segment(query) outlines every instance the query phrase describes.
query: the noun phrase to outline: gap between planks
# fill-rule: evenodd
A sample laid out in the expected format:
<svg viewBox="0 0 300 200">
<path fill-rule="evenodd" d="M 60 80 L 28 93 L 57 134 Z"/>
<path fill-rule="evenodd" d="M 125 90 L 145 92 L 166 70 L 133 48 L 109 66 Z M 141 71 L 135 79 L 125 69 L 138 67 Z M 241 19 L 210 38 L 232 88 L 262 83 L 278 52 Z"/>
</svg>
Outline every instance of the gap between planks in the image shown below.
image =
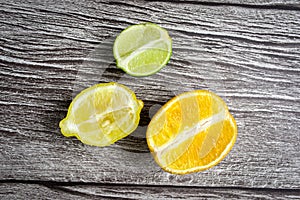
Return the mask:
<svg viewBox="0 0 300 200">
<path fill-rule="evenodd" d="M 0 185 L 3 184 L 24 184 L 33 185 L 31 184 L 43 185 L 49 187 L 70 186 L 101 186 L 122 187 L 145 187 L 159 188 L 163 187 L 168 188 L 177 188 L 196 189 L 194 188 L 203 189 L 218 189 L 239 190 L 260 191 L 270 191 L 295 192 L 299 192 L 300 194 L 300 189 L 275 188 L 262 188 L 248 187 L 234 186 L 236 187 L 226 186 L 222 187 L 216 186 L 208 187 L 210 186 L 199 186 L 179 185 L 175 185 L 153 184 L 149 184 L 119 183 L 111 183 L 89 182 L 70 182 L 52 181 L 30 180 L 22 180 L 9 179 L 5 180 L 0 180 Z"/>
</svg>

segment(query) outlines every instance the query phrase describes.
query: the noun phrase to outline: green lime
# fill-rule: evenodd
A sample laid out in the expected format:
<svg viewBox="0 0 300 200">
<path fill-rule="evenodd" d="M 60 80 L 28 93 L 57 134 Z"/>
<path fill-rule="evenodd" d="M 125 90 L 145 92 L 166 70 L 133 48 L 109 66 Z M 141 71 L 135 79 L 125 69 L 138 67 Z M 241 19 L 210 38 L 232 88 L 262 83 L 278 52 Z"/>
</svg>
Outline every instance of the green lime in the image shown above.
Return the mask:
<svg viewBox="0 0 300 200">
<path fill-rule="evenodd" d="M 134 76 L 148 76 L 153 74 L 157 72 L 163 68 L 167 64 L 170 59 L 172 52 L 172 40 L 166 30 L 153 23 L 144 23 L 130 26 L 120 33 L 120 34 L 116 39 L 114 43 L 113 52 L 117 63 L 117 67 L 121 68 L 123 70 L 128 74 Z"/>
</svg>

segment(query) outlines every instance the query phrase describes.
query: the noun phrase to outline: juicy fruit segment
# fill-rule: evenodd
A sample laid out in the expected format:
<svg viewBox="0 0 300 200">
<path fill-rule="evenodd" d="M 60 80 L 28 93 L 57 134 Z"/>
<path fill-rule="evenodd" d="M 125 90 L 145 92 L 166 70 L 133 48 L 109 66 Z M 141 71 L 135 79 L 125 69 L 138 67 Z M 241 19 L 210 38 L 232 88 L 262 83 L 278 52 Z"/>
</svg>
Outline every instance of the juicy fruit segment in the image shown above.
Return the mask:
<svg viewBox="0 0 300 200">
<path fill-rule="evenodd" d="M 233 146 L 237 136 L 237 128 L 235 120 L 229 112 L 225 102 L 218 96 L 211 92 L 203 90 L 196 90 L 198 91 L 187 92 L 180 95 L 167 102 L 155 115 L 152 119 L 147 130 L 147 141 L 149 148 L 158 164 L 162 168 L 170 173 L 181 174 L 185 174 L 205 170 L 219 163 L 229 152 Z"/>
<path fill-rule="evenodd" d="M 166 30 L 153 23 L 145 23 L 143 24 L 135 25 L 131 26 L 126 29 L 116 38 L 113 49 L 115 58 L 117 62 L 117 66 L 122 69 L 127 73 L 133 76 L 147 76 L 155 73 L 165 66 L 169 60 L 172 53 L 172 41 L 168 34 Z"/>
<path fill-rule="evenodd" d="M 67 137 L 74 136 L 78 138 L 82 142 L 89 145 L 98 146 L 107 146 L 128 135 L 136 129 L 138 125 L 140 117 L 139 115 L 144 103 L 140 100 L 137 100 L 135 94 L 129 89 L 121 84 L 113 83 L 104 83 L 102 84 L 98 84 L 86 89 L 76 96 L 69 107 L 67 117 L 60 122 L 60 126 L 62 134 Z"/>
</svg>

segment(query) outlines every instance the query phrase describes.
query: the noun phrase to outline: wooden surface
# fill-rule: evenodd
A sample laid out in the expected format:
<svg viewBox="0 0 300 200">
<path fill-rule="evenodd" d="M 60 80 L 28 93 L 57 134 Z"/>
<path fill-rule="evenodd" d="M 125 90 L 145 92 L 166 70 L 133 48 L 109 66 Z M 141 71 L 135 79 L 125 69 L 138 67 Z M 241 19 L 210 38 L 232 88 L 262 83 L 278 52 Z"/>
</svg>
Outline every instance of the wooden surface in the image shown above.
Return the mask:
<svg viewBox="0 0 300 200">
<path fill-rule="evenodd" d="M 0 5 L 0 186 L 0 197 L 5 199 L 52 198 L 70 199 L 77 198 L 87 199 L 100 198 L 130 198 L 134 199 L 215 198 L 300 199 L 300 19 L 300 2 L 296 0 L 281 1 L 277 0 L 249 1 L 228 0 L 159 2 L 155 1 L 57 1 L 7 1 L 1 0 Z M 208 89 L 220 95 L 226 102 L 238 125 L 238 139 L 233 149 L 221 163 L 210 170 L 183 176 L 167 174 L 157 166 L 149 153 L 145 139 L 145 130 L 153 113 L 172 97 L 179 93 L 194 89 Z M 131 135 L 106 148 L 99 148 L 85 145 L 73 138 L 66 138 L 61 135 L 58 126 L 59 121 L 66 115 L 67 109 L 73 97 L 81 90 L 96 83 L 113 81 L 124 84 L 131 88 L 145 104 L 138 129 Z M 156 75 L 143 78 L 132 78 L 116 68 L 111 50 L 116 35 L 128 25 L 140 23 L 148 20 L 160 25 L 168 30 L 173 40 L 173 53 L 170 63 Z"/>
<path fill-rule="evenodd" d="M 203 188 L 199 187 L 193 187 L 155 186 L 127 185 L 110 185 L 76 184 L 56 183 L 55 185 L 41 182 L 37 183 L 25 183 L 8 183 L 0 185 L 0 195 L 4 189 L 6 195 L 3 200 L 15 198 L 20 199 L 43 199 L 46 197 L 51 197 L 51 199 L 58 199 L 62 200 L 69 199 L 132 199 L 194 199 L 215 199 L 219 198 L 228 199 L 299 199 L 299 192 L 292 190 L 286 190 L 284 191 L 276 189 L 250 189 L 242 188 L 244 189 L 232 188 L 215 188 L 207 187 Z"/>
</svg>

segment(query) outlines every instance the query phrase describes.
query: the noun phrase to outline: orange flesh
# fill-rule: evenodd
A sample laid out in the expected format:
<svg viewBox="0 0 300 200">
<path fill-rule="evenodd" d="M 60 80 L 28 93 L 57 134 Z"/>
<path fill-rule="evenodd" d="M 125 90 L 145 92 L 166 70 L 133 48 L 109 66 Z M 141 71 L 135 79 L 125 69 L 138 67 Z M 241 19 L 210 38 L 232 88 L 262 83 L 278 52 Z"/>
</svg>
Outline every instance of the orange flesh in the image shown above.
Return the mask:
<svg viewBox="0 0 300 200">
<path fill-rule="evenodd" d="M 177 174 L 184 174 L 204 170 L 213 166 L 219 162 L 228 154 L 234 143 L 237 135 L 237 127 L 234 119 L 230 114 L 226 105 L 221 98 L 208 91 L 201 90 L 197 91 L 184 93 L 174 98 L 162 107 L 152 119 L 147 130 L 147 140 L 149 148 L 158 164 L 166 171 Z"/>
</svg>

